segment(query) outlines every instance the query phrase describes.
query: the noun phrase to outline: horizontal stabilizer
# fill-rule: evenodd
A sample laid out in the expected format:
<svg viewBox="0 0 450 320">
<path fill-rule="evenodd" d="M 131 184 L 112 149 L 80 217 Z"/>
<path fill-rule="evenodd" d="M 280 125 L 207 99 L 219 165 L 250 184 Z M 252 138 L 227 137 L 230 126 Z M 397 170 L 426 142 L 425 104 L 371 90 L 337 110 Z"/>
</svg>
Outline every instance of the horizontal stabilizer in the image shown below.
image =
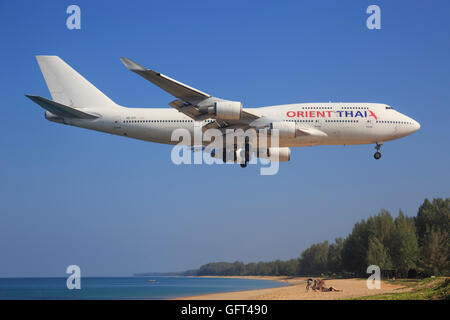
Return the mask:
<svg viewBox="0 0 450 320">
<path fill-rule="evenodd" d="M 64 105 L 47 99 L 39 96 L 27 95 L 25 96 L 27 97 L 40 106 L 55 115 L 65 118 L 93 119 L 97 118 L 99 117 Z"/>
</svg>

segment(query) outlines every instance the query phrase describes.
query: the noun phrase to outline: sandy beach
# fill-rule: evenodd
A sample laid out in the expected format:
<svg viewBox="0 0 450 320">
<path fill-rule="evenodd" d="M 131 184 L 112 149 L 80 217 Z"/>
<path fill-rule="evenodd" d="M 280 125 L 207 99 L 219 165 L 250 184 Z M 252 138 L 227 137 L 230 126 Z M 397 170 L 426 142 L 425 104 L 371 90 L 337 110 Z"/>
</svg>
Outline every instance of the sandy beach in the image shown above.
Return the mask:
<svg viewBox="0 0 450 320">
<path fill-rule="evenodd" d="M 254 279 L 280 281 L 291 285 L 275 288 L 262 289 L 245 291 L 209 294 L 187 297 L 179 298 L 179 300 L 328 300 L 349 299 L 359 297 L 379 294 L 393 292 L 399 292 L 405 290 L 403 285 L 394 285 L 386 282 L 382 282 L 381 289 L 371 290 L 367 288 L 365 279 L 332 279 L 324 281 L 327 287 L 333 286 L 335 288 L 344 291 L 340 292 L 322 292 L 306 291 L 306 278 L 304 277 L 250 276 L 244 277 L 235 276 L 237 277 L 225 277 L 229 278 Z"/>
</svg>

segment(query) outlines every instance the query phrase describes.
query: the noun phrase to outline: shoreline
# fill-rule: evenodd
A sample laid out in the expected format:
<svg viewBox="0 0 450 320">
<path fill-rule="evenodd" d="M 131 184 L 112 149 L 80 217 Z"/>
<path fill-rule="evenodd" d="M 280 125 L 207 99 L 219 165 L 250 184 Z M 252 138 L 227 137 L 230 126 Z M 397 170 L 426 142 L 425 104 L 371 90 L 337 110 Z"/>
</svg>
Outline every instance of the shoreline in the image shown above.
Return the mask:
<svg viewBox="0 0 450 320">
<path fill-rule="evenodd" d="M 306 280 L 311 277 L 263 276 L 198 276 L 202 278 L 228 278 L 243 279 L 266 280 L 276 281 L 289 284 L 290 285 L 280 287 L 239 291 L 217 293 L 175 298 L 172 300 L 333 300 L 350 299 L 380 294 L 405 291 L 405 286 L 400 284 L 396 285 L 382 281 L 381 285 L 381 289 L 369 290 L 366 285 L 366 280 L 353 278 L 349 279 L 330 279 L 325 281 L 326 286 L 331 286 L 344 291 L 340 292 L 322 292 L 306 291 Z M 314 276 L 313 279 L 318 279 Z"/>
</svg>

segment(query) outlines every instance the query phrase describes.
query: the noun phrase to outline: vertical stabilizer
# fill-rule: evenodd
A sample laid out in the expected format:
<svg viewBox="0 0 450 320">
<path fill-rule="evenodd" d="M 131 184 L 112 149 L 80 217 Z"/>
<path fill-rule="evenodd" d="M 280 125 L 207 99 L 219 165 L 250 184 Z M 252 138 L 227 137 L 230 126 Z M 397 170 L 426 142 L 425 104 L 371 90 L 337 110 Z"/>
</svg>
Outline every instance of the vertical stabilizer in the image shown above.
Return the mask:
<svg viewBox="0 0 450 320">
<path fill-rule="evenodd" d="M 40 68 L 52 97 L 55 102 L 74 108 L 103 108 L 116 107 L 117 105 L 109 98 L 88 81 L 61 59 L 57 56 L 36 56 Z"/>
</svg>

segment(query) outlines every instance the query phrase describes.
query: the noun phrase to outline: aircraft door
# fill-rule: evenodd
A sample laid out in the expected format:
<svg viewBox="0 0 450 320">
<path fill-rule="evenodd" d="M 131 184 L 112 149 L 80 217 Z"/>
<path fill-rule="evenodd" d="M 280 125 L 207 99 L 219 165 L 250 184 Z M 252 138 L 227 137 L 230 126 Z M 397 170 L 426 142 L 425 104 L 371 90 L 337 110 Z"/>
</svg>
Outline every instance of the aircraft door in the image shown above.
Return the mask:
<svg viewBox="0 0 450 320">
<path fill-rule="evenodd" d="M 202 123 L 203 125 L 202 121 L 195 121 L 194 119 L 193 124 L 194 124 L 193 133 L 193 145 L 197 146 L 201 146 L 202 144 Z"/>
<path fill-rule="evenodd" d="M 120 118 L 116 118 L 115 120 L 114 118 L 114 129 L 117 130 L 122 129 L 122 125 L 121 120 Z"/>
<path fill-rule="evenodd" d="M 125 131 L 124 133 L 123 123 L 122 119 L 119 117 L 117 117 L 113 119 L 113 134 L 122 135 L 126 135 Z"/>
</svg>

